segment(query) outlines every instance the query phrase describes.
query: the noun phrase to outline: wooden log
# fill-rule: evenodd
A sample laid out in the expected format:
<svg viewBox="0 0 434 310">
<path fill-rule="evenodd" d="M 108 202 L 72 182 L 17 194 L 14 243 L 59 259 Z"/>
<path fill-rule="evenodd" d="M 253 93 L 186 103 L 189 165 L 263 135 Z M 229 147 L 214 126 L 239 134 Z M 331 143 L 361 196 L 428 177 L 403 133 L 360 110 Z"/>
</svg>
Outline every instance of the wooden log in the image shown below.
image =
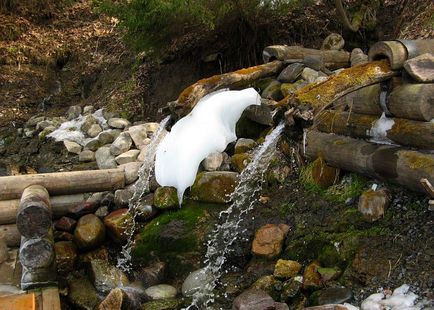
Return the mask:
<svg viewBox="0 0 434 310">
<path fill-rule="evenodd" d="M 85 201 L 85 194 L 76 194 L 74 195 L 67 195 L 50 197 L 50 202 L 52 211 L 52 215 L 54 219 L 58 218 L 67 214 L 69 208 Z M 0 224 L 7 224 L 16 223 L 16 216 L 20 201 L 20 199 L 14 199 L 12 200 L 8 200 L 0 201 Z"/>
<path fill-rule="evenodd" d="M 420 183 L 420 179 L 424 178 L 428 179 L 431 183 L 434 182 L 434 154 L 424 153 L 405 149 L 401 147 L 386 145 L 376 145 L 365 141 L 339 135 L 323 133 L 309 129 L 306 133 L 306 155 L 313 160 L 321 155 L 329 165 L 349 171 L 355 172 L 367 176 L 381 179 L 404 186 L 414 191 L 423 192 L 424 190 Z"/>
<path fill-rule="evenodd" d="M 429 40 L 405 40 L 385 41 L 381 41 L 376 43 L 372 45 L 368 53 L 369 60 L 372 61 L 387 58 L 389 61 L 393 70 L 401 69 L 407 59 L 413 58 L 425 53 L 431 53 L 434 49 L 434 38 Z"/>
<path fill-rule="evenodd" d="M 307 57 L 305 56 L 318 58 L 323 61 L 325 67 L 329 69 L 336 69 L 348 67 L 350 66 L 350 53 L 345 51 L 329 50 L 319 50 L 301 47 L 299 46 L 274 45 L 266 47 L 263 51 L 263 59 L 265 63 L 275 60 L 285 61 L 286 63 L 297 62 L 302 62 Z"/>
<path fill-rule="evenodd" d="M 381 138 L 373 131 L 373 127 L 379 119 L 377 116 L 335 111 L 331 110 L 326 110 L 319 114 L 315 121 L 315 125 L 318 130 L 324 132 L 366 139 L 376 139 Z M 396 144 L 430 150 L 434 149 L 434 122 L 422 122 L 398 118 L 388 118 L 393 124 L 390 129 L 385 132 L 385 138 Z"/>
<path fill-rule="evenodd" d="M 95 170 L 68 172 L 61 172 L 42 174 L 24 175 L 0 177 L 0 200 L 14 199 L 19 198 L 26 187 L 37 184 L 45 187 L 51 196 L 92 192 L 111 191 L 125 187 L 125 177 L 123 169 L 107 169 L 105 170 Z"/>
<path fill-rule="evenodd" d="M 202 79 L 193 84 L 182 91 L 177 100 L 169 104 L 170 110 L 179 116 L 181 116 L 188 114 L 202 97 L 214 91 L 224 88 L 238 88 L 246 86 L 259 79 L 269 76 L 277 74 L 283 69 L 284 64 L 280 61 L 275 61 L 265 64 L 238 70 L 233 72 L 217 75 L 207 78 Z"/>
<path fill-rule="evenodd" d="M 403 85 L 396 87 L 389 96 L 387 106 L 391 114 L 397 117 L 425 121 L 431 121 L 434 117 L 434 84 L 403 84 Z"/>
<path fill-rule="evenodd" d="M 347 106 L 352 112 L 371 115 L 375 115 L 380 116 L 383 111 L 380 104 L 380 94 L 382 90 L 381 84 L 377 83 L 369 86 L 364 87 L 353 92 L 347 94 L 340 98 L 335 101 L 334 106 Z"/>
<path fill-rule="evenodd" d="M 24 190 L 21 198 L 19 207 L 17 211 L 16 221 L 18 230 L 20 231 L 21 235 L 29 238 L 46 236 L 52 225 L 52 215 L 50 201 L 48 191 L 43 187 L 39 185 L 31 185 Z"/>
<path fill-rule="evenodd" d="M 48 236 L 40 238 L 22 238 L 19 253 L 19 258 L 22 265 L 29 271 L 42 268 L 49 268 L 54 262 L 55 255 L 54 246 L 54 242 L 52 236 Z"/>
<path fill-rule="evenodd" d="M 21 236 L 19 232 L 16 224 L 9 224 L 5 225 L 0 225 L 0 233 L 5 239 L 6 243 L 8 247 L 18 247 L 20 244 L 21 240 Z"/>
<path fill-rule="evenodd" d="M 310 84 L 298 90 L 292 95 L 290 95 L 278 102 L 277 106 L 295 106 L 299 109 L 313 109 L 315 114 L 324 109 L 342 96 L 369 85 L 375 84 L 388 79 L 398 73 L 391 70 L 387 61 L 383 60 L 359 65 L 343 70 L 339 73 L 331 76 L 325 81 L 318 83 Z"/>
<path fill-rule="evenodd" d="M 3 296 L 0 296 L 0 310 L 23 310 L 21 309 L 30 310 L 36 310 L 38 309 L 36 303 L 35 293 L 31 293 L 27 294 L 23 294 Z"/>
<path fill-rule="evenodd" d="M 59 291 L 57 287 L 47 287 L 49 288 L 44 288 L 41 293 L 42 295 L 42 310 L 61 310 Z"/>
</svg>

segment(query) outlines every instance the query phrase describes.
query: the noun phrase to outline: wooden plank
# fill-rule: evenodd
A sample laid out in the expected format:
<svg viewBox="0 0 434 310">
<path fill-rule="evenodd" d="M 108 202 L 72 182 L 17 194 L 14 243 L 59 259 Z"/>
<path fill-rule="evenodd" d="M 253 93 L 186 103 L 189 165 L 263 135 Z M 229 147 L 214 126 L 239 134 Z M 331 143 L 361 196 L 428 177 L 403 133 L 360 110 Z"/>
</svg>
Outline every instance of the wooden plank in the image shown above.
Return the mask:
<svg viewBox="0 0 434 310">
<path fill-rule="evenodd" d="M 60 302 L 59 292 L 57 287 L 48 287 L 50 288 L 43 289 L 42 292 L 42 310 L 59 310 L 61 309 Z"/>
<path fill-rule="evenodd" d="M 25 294 L 13 295 L 2 297 L 0 297 L 0 310 L 36 310 L 35 294 L 33 293 L 29 293 L 31 294 Z"/>
</svg>

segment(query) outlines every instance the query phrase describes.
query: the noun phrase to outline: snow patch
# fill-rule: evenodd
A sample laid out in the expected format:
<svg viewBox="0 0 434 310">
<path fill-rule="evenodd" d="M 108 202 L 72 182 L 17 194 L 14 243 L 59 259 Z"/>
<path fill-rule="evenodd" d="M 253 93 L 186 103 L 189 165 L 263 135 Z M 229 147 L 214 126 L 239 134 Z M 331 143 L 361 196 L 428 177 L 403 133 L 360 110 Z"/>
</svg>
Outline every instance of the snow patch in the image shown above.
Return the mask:
<svg viewBox="0 0 434 310">
<path fill-rule="evenodd" d="M 391 118 L 386 117 L 384 111 L 380 118 L 376 121 L 375 122 L 370 130 L 369 129 L 367 135 L 371 136 L 370 142 L 372 142 L 380 144 L 394 144 L 387 136 L 387 131 L 391 129 L 395 123 L 393 119 Z"/>
<path fill-rule="evenodd" d="M 212 93 L 202 98 L 188 115 L 181 119 L 173 126 L 171 131 L 164 139 L 159 146 L 156 154 L 155 171 L 157 182 L 162 186 L 171 186 L 176 187 L 180 204 L 182 203 L 183 194 L 186 189 L 194 183 L 199 165 L 203 159 L 213 152 L 223 152 L 228 144 L 237 139 L 235 132 L 236 123 L 240 117 L 245 108 L 251 105 L 260 105 L 260 95 L 252 88 L 237 91 L 224 90 Z"/>
</svg>

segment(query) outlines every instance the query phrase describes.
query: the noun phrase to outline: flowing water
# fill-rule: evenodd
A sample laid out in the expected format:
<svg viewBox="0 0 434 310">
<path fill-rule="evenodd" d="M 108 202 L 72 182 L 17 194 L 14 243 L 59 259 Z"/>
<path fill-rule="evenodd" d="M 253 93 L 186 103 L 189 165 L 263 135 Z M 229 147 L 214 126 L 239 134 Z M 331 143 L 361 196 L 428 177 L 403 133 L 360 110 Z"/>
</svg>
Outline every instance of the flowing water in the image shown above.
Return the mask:
<svg viewBox="0 0 434 310">
<path fill-rule="evenodd" d="M 165 130 L 164 130 L 171 116 L 167 116 L 160 124 L 158 129 L 153 136 L 151 142 L 147 147 L 144 160 L 138 172 L 138 179 L 134 184 L 132 197 L 129 201 L 129 212 L 132 218 L 131 225 L 128 225 L 125 233 L 129 236 L 127 242 L 123 247 L 117 261 L 117 267 L 118 267 L 125 271 L 129 271 L 131 267 L 131 254 L 133 239 L 133 234 L 136 229 L 136 218 L 146 212 L 152 212 L 152 208 L 142 204 L 143 195 L 149 192 L 149 182 L 152 171 L 154 167 L 156 153 L 158 145 L 164 137 Z"/>
<path fill-rule="evenodd" d="M 269 166 L 271 159 L 275 153 L 278 139 L 285 126 L 281 123 L 267 136 L 263 144 L 258 147 L 255 152 L 252 161 L 242 172 L 237 186 L 231 197 L 232 204 L 228 209 L 220 213 L 219 217 L 221 224 L 218 224 L 212 233 L 207 244 L 207 252 L 205 256 L 205 266 L 202 271 L 209 279 L 194 293 L 192 304 L 186 309 L 210 309 L 210 305 L 214 302 L 215 295 L 214 291 L 219 279 L 224 272 L 223 266 L 227 259 L 228 255 L 232 250 L 231 247 L 233 243 L 244 235 L 245 231 L 241 228 L 241 224 L 255 205 L 264 180 L 264 176 Z"/>
</svg>

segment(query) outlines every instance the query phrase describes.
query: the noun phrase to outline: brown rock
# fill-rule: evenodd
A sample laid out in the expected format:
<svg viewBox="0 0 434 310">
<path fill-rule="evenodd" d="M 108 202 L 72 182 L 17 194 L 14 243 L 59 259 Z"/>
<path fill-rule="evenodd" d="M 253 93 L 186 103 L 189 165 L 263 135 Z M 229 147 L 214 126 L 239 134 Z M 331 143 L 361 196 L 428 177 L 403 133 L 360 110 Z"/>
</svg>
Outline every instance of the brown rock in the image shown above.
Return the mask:
<svg viewBox="0 0 434 310">
<path fill-rule="evenodd" d="M 300 270 L 302 266 L 301 264 L 295 261 L 279 259 L 276 264 L 275 267 L 274 272 L 274 276 L 280 278 L 291 278 L 296 276 Z"/>
<path fill-rule="evenodd" d="M 97 260 L 103 260 L 108 261 L 109 256 L 108 251 L 106 247 L 102 247 L 100 248 L 99 248 L 81 255 L 80 254 L 79 260 L 81 264 L 85 263 L 89 263 L 93 260 L 99 259 Z"/>
<path fill-rule="evenodd" d="M 123 301 L 124 297 L 124 294 L 122 290 L 118 288 L 114 288 L 116 289 L 111 290 L 109 294 L 106 297 L 100 304 L 98 307 L 98 310 L 121 310 L 122 308 Z"/>
<path fill-rule="evenodd" d="M 86 250 L 94 248 L 102 244 L 105 238 L 105 226 L 99 218 L 93 214 L 87 214 L 79 219 L 77 226 L 74 233 L 74 240 L 78 247 L 82 250 Z"/>
<path fill-rule="evenodd" d="M 243 171 L 246 166 L 250 163 L 252 159 L 250 154 L 248 153 L 237 153 L 239 154 L 234 154 L 231 158 L 231 163 L 234 169 L 235 170 L 240 173 Z"/>
<path fill-rule="evenodd" d="M 261 290 L 253 289 L 249 289 L 238 296 L 234 299 L 232 310 L 275 310 L 275 303 L 273 299 L 265 292 Z"/>
<path fill-rule="evenodd" d="M 68 211 L 70 216 L 76 219 L 80 218 L 81 216 L 95 212 L 97 208 L 97 206 L 96 202 L 92 201 L 87 201 L 78 204 L 75 206 L 69 208 Z"/>
<path fill-rule="evenodd" d="M 56 257 L 56 264 L 58 272 L 62 274 L 69 272 L 74 270 L 78 255 L 77 254 L 77 249 L 75 244 L 71 241 L 61 241 L 55 243 L 54 246 Z"/>
<path fill-rule="evenodd" d="M 416 81 L 426 83 L 434 83 L 434 57 L 431 53 L 426 53 L 414 58 L 407 60 L 404 64 L 405 69 Z"/>
<path fill-rule="evenodd" d="M 266 224 L 259 229 L 256 233 L 253 241 L 252 248 L 252 253 L 256 255 L 265 257 L 271 259 L 279 255 L 282 249 L 283 243 L 287 233 L 289 232 L 290 228 L 287 224 Z"/>
<path fill-rule="evenodd" d="M 55 222 L 54 226 L 56 230 L 61 231 L 72 233 L 76 227 L 77 221 L 71 218 L 64 216 Z"/>
<path fill-rule="evenodd" d="M 388 206 L 390 202 L 390 197 L 389 192 L 385 189 L 381 189 L 376 191 L 370 190 L 366 191 L 360 196 L 358 205 L 358 209 L 362 214 L 364 218 L 368 221 L 373 222 L 384 216 L 385 210 Z"/>
<path fill-rule="evenodd" d="M 322 157 L 318 157 L 312 164 L 312 171 L 311 169 L 313 183 L 323 188 L 327 188 L 336 183 L 339 177 L 340 169 L 328 166 Z"/>
<path fill-rule="evenodd" d="M 216 171 L 214 172 L 205 172 L 199 173 L 191 189 L 191 198 L 198 201 L 214 203 L 226 203 L 234 189 L 238 180 L 238 174 L 234 172 L 222 171 Z"/>
<path fill-rule="evenodd" d="M 146 288 L 159 284 L 163 283 L 167 275 L 167 264 L 164 262 L 157 262 L 136 272 L 135 275 L 135 279 L 140 281 L 142 282 L 144 287 Z"/>
<path fill-rule="evenodd" d="M 67 232 L 59 231 L 55 230 L 53 234 L 54 240 L 57 241 L 73 241 L 74 238 L 73 234 Z"/>
<path fill-rule="evenodd" d="M 131 231 L 133 223 L 132 218 L 130 213 L 129 213 L 127 208 L 122 208 L 124 209 L 119 209 L 112 212 L 104 218 L 104 223 L 107 229 L 109 235 L 114 241 L 119 243 L 127 240 Z"/>
<path fill-rule="evenodd" d="M 317 271 L 320 266 L 318 262 L 314 261 L 306 267 L 303 276 L 303 288 L 307 290 L 315 290 L 321 287 L 322 285 L 321 276 Z"/>
</svg>

